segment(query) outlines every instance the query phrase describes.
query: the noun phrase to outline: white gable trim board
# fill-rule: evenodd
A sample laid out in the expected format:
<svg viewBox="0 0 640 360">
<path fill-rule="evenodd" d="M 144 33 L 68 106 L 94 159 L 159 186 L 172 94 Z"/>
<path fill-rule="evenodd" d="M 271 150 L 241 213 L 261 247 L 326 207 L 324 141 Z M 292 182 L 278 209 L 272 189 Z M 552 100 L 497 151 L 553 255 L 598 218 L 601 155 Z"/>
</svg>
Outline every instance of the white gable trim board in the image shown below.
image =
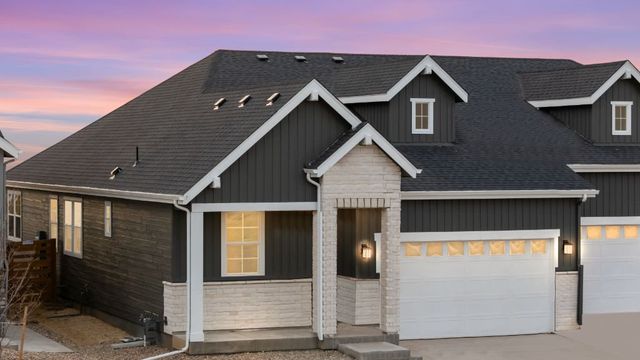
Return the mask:
<svg viewBox="0 0 640 360">
<path fill-rule="evenodd" d="M 592 105 L 596 101 L 612 86 L 621 78 L 629 79 L 633 78 L 640 83 L 640 72 L 627 60 L 616 72 L 589 97 L 562 99 L 541 100 L 533 101 L 528 101 L 528 103 L 537 108 L 585 105 Z"/>
<path fill-rule="evenodd" d="M 587 173 L 594 172 L 598 173 L 611 172 L 640 172 L 640 164 L 569 164 L 568 167 L 577 173 Z"/>
<path fill-rule="evenodd" d="M 427 56 L 422 60 L 400 80 L 384 94 L 380 94 L 359 96 L 339 97 L 340 101 L 345 104 L 375 102 L 388 102 L 417 76 L 421 74 L 430 74 L 435 73 L 464 103 L 468 102 L 468 93 L 445 71 L 429 56 Z"/>
<path fill-rule="evenodd" d="M 18 158 L 20 151 L 11 143 L 7 140 L 1 137 L 0 138 L 0 149 L 4 150 L 9 156 L 14 158 Z"/>
<path fill-rule="evenodd" d="M 581 198 L 586 200 L 586 198 L 592 198 L 599 194 L 599 190 L 587 189 L 582 190 L 482 190 L 460 191 L 403 191 L 401 194 L 401 200 L 435 200 L 478 199 L 523 199 L 546 198 Z"/>
</svg>

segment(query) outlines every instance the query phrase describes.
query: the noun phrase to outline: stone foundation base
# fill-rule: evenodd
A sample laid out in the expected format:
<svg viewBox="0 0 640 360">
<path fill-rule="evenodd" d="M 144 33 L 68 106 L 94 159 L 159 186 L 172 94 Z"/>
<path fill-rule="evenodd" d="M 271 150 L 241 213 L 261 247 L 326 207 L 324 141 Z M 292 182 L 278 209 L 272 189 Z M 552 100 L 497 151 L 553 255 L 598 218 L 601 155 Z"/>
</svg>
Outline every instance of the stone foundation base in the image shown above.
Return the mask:
<svg viewBox="0 0 640 360">
<path fill-rule="evenodd" d="M 337 320 L 348 324 L 357 325 L 362 325 L 379 324 L 380 320 L 380 291 L 378 279 L 358 279 L 349 277 L 337 276 Z"/>
<path fill-rule="evenodd" d="M 579 328 L 577 321 L 578 287 L 578 272 L 556 272 L 556 300 L 555 304 L 556 318 L 556 322 L 555 327 L 557 331 L 575 329 Z"/>
</svg>

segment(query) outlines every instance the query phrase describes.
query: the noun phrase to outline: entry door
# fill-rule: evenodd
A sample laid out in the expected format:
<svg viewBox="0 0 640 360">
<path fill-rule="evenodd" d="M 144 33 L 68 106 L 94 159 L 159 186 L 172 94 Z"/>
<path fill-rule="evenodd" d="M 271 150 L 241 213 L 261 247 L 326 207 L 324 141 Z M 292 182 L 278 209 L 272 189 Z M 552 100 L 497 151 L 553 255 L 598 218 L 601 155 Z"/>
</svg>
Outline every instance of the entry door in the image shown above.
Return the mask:
<svg viewBox="0 0 640 360">
<path fill-rule="evenodd" d="M 581 261 L 584 266 L 584 312 L 589 314 L 604 313 L 640 312 L 640 241 L 638 225 L 595 225 L 583 227 Z"/>
<path fill-rule="evenodd" d="M 554 302 L 555 284 L 553 240 L 498 240 L 427 242 L 403 243 L 400 264 L 400 339 L 417 339 L 546 333 L 554 330 Z"/>
</svg>

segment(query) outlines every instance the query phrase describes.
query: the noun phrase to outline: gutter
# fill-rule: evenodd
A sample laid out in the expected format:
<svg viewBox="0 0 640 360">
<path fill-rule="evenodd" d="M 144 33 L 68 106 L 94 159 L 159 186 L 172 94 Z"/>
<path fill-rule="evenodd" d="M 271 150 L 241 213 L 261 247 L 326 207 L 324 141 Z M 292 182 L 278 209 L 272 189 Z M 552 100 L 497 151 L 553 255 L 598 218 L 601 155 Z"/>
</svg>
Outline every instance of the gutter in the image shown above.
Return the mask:
<svg viewBox="0 0 640 360">
<path fill-rule="evenodd" d="M 317 332 L 318 340 L 323 341 L 323 316 L 322 318 L 323 310 L 323 285 L 322 287 L 323 279 L 323 234 L 322 227 L 323 219 L 321 195 L 321 184 L 311 179 L 311 174 L 307 173 L 306 180 L 317 188 L 317 239 L 318 237 L 317 246 L 318 246 L 317 253 L 318 281 L 319 285 L 317 291 L 318 299 L 317 304 L 317 317 L 318 325 L 316 330 Z"/>
<path fill-rule="evenodd" d="M 458 191 L 401 191 L 401 200 L 454 200 L 477 199 L 525 199 L 548 198 L 576 198 L 583 199 L 592 198 L 599 194 L 599 190 L 587 189 L 581 190 L 502 190 Z"/>
<path fill-rule="evenodd" d="M 186 285 L 186 318 L 185 341 L 185 345 L 180 349 L 162 354 L 161 354 L 143 359 L 144 360 L 154 360 L 172 356 L 184 353 L 189 349 L 190 341 L 191 308 L 190 304 L 191 286 L 191 272 L 190 268 L 191 262 L 191 238 L 190 221 L 191 213 L 189 209 L 178 204 L 177 200 L 173 202 L 174 207 L 186 213 L 187 252 L 186 261 L 187 272 Z"/>
</svg>

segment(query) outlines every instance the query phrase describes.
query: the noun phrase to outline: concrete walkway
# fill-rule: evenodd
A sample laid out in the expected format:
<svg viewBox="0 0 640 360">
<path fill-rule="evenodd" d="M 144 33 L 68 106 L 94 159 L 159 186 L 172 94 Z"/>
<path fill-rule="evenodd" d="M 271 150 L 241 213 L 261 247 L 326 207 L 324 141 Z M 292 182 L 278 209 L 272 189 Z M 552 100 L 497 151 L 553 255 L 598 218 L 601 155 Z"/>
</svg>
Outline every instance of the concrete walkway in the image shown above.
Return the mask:
<svg viewBox="0 0 640 360">
<path fill-rule="evenodd" d="M 72 350 L 61 344 L 35 332 L 27 327 L 25 339 L 25 352 L 50 352 L 54 353 L 67 352 L 72 352 Z M 13 347 L 18 348 L 20 341 L 20 326 L 9 325 L 6 338 L 3 341 L 3 346 Z"/>
<path fill-rule="evenodd" d="M 504 360 L 508 359 L 531 360 L 569 360 L 573 359 L 596 360 L 624 360 L 639 359 L 638 351 L 639 335 L 637 324 L 640 320 L 640 314 L 617 314 L 613 315 L 595 315 L 585 316 L 583 328 L 579 330 L 558 332 L 558 334 L 550 334 L 470 338 L 401 341 L 400 345 L 410 349 L 416 355 L 422 356 L 424 360 Z"/>
</svg>

